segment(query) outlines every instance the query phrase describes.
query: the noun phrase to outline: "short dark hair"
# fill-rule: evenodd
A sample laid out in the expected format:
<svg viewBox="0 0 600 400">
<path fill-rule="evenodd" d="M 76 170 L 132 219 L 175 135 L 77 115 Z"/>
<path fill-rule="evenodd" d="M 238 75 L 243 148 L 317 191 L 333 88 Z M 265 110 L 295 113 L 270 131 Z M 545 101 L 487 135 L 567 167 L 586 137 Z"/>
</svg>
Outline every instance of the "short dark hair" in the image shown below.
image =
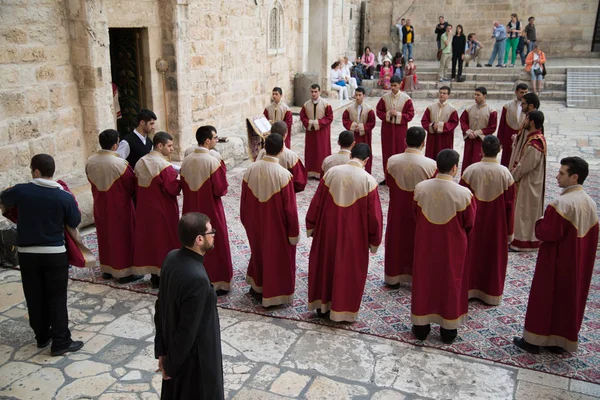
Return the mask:
<svg viewBox="0 0 600 400">
<path fill-rule="evenodd" d="M 544 126 L 543 125 L 545 119 L 544 114 L 540 111 L 538 109 L 527 114 L 527 118 L 528 117 L 530 122 L 533 122 L 536 128 L 536 129 L 540 129 Z"/>
<path fill-rule="evenodd" d="M 393 75 L 390 80 L 390 83 L 394 83 L 401 84 L 403 79 L 396 75 Z"/>
<path fill-rule="evenodd" d="M 452 149 L 442 149 L 438 154 L 436 158 L 436 162 L 438 171 L 442 174 L 446 174 L 450 172 L 454 166 L 458 166 L 460 158 L 459 153 Z"/>
<path fill-rule="evenodd" d="M 478 92 L 485 96 L 487 96 L 487 89 L 485 87 L 481 86 L 482 87 L 477 87 L 475 90 L 475 92 Z"/>
<path fill-rule="evenodd" d="M 157 120 L 157 117 L 153 111 L 146 109 L 141 109 L 137 116 L 137 125 L 139 125 L 141 121 L 145 121 L 146 122 L 154 120 Z"/>
<path fill-rule="evenodd" d="M 356 158 L 364 161 L 365 160 L 371 156 L 371 151 L 369 147 L 366 143 L 358 143 L 352 148 L 351 152 L 351 156 L 352 158 Z"/>
<path fill-rule="evenodd" d="M 382 46 L 381 52 L 387 53 L 388 49 L 385 45 L 383 48 Z"/>
<path fill-rule="evenodd" d="M 282 89 L 279 87 L 274 87 L 272 91 L 273 92 L 277 92 L 282 95 L 283 93 Z"/>
<path fill-rule="evenodd" d="M 515 91 L 522 90 L 528 90 L 528 85 L 524 83 L 520 83 L 516 86 Z"/>
<path fill-rule="evenodd" d="M 561 158 L 560 164 L 568 167 L 568 175 L 571 176 L 574 174 L 578 175 L 577 183 L 581 185 L 583 184 L 589 173 L 589 166 L 587 162 L 583 158 L 576 156 Z"/>
<path fill-rule="evenodd" d="M 284 121 L 275 121 L 271 127 L 271 133 L 273 133 L 281 135 L 282 137 L 286 134 L 288 130 L 287 125 Z"/>
<path fill-rule="evenodd" d="M 467 40 L 471 40 L 473 36 L 477 35 L 474 33 L 469 33 L 467 39 Z"/>
<path fill-rule="evenodd" d="M 197 130 L 195 136 L 196 136 L 196 140 L 199 146 L 203 145 L 207 139 L 212 140 L 213 131 L 214 132 L 216 132 L 216 130 L 213 126 L 205 125 L 204 126 L 200 126 Z"/>
<path fill-rule="evenodd" d="M 371 50 L 370 46 L 366 46 L 364 51 L 366 52 L 367 48 L 370 52 Z"/>
<path fill-rule="evenodd" d="M 51 155 L 42 153 L 43 154 L 38 154 L 33 156 L 31 160 L 30 165 L 32 171 L 39 170 L 42 177 L 53 177 L 55 170 L 55 161 Z"/>
<path fill-rule="evenodd" d="M 501 148 L 499 139 L 493 135 L 488 135 L 483 138 L 482 144 L 482 150 L 486 158 L 487 157 L 496 157 L 500 151 Z"/>
<path fill-rule="evenodd" d="M 201 235 L 205 235 L 207 231 L 207 226 L 210 221 L 210 218 L 204 214 L 196 212 L 188 212 L 182 216 L 178 224 L 178 236 L 180 241 L 183 246 L 192 247 L 197 237 Z"/>
<path fill-rule="evenodd" d="M 110 150 L 113 146 L 119 142 L 119 132 L 113 129 L 106 129 L 99 134 L 99 144 L 103 150 Z"/>
<path fill-rule="evenodd" d="M 535 110 L 539 110 L 540 104 L 539 97 L 534 93 L 528 93 L 524 95 L 523 100 L 529 105 L 530 105 L 534 106 Z"/>
<path fill-rule="evenodd" d="M 164 145 L 168 143 L 168 141 L 173 140 L 173 137 L 169 134 L 168 133 L 163 131 L 159 131 L 154 135 L 153 142 L 154 149 L 155 148 L 160 144 Z"/>
<path fill-rule="evenodd" d="M 447 90 L 448 94 L 451 94 L 451 88 L 448 86 L 443 86 L 439 88 L 438 92 L 442 90 Z"/>
<path fill-rule="evenodd" d="M 334 69 L 341 64 L 340 63 L 339 61 L 335 61 L 331 66 L 331 69 Z"/>
<path fill-rule="evenodd" d="M 350 147 L 355 140 L 354 137 L 354 133 L 350 131 L 346 130 L 343 130 L 339 135 L 338 139 L 339 145 L 343 148 L 345 148 Z"/>
<path fill-rule="evenodd" d="M 426 135 L 426 131 L 422 127 L 418 126 L 413 126 L 408 129 L 406 135 L 406 143 L 408 147 L 420 147 L 423 143 L 425 139 Z"/>
<path fill-rule="evenodd" d="M 446 28 L 451 27 L 452 29 L 453 25 L 449 23 L 446 25 Z"/>
<path fill-rule="evenodd" d="M 317 84 L 312 84 L 310 87 L 310 89 L 318 89 L 320 91 L 321 89 L 319 85 Z"/>
<path fill-rule="evenodd" d="M 355 93 L 358 92 L 364 94 L 366 93 L 365 89 L 362 87 L 358 87 L 355 89 Z"/>
<path fill-rule="evenodd" d="M 282 136 L 278 134 L 273 135 L 269 135 L 265 140 L 265 145 L 264 147 L 267 155 L 273 156 L 277 156 L 282 150 L 284 145 L 284 141 Z"/>
</svg>

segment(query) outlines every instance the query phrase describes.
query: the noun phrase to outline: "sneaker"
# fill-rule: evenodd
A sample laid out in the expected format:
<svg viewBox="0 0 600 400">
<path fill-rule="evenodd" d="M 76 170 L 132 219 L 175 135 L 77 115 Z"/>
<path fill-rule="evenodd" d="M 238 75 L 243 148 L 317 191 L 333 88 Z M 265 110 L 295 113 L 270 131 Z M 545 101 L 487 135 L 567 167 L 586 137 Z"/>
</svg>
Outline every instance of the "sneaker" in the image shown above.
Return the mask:
<svg viewBox="0 0 600 400">
<path fill-rule="evenodd" d="M 481 67 L 483 66 L 479 63 L 478 62 L 477 67 Z M 490 64 L 490 66 L 491 66 L 491 65 Z"/>
<path fill-rule="evenodd" d="M 440 82 L 445 82 L 444 78 L 440 78 L 439 81 Z"/>
<path fill-rule="evenodd" d="M 492 67 L 492 65 L 488 63 L 489 64 L 485 64 L 485 67 Z"/>
<path fill-rule="evenodd" d="M 61 356 L 69 352 L 75 352 L 79 350 L 83 347 L 84 343 L 81 341 L 71 341 L 70 345 L 66 348 L 59 350 L 52 350 L 51 352 L 51 356 Z"/>
<path fill-rule="evenodd" d="M 373 75 L 371 75 L 370 78 L 372 81 L 374 79 Z"/>
<path fill-rule="evenodd" d="M 510 67 L 513 68 L 515 67 L 515 64 L 511 64 Z"/>
</svg>

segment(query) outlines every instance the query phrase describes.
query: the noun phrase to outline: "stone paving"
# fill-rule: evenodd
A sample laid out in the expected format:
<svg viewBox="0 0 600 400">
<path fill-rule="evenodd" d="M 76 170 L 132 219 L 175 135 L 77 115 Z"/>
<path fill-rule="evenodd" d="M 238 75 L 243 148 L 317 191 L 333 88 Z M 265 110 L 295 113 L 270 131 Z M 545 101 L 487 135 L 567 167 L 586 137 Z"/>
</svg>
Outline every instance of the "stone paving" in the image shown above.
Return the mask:
<svg viewBox="0 0 600 400">
<path fill-rule="evenodd" d="M 301 322 L 270 318 L 241 312 L 219 309 L 221 324 L 226 397 L 230 399 L 310 399 L 377 399 L 600 399 L 600 385 L 593 384 L 402 343 L 368 335 Z M 69 285 L 68 303 L 73 338 L 86 342 L 83 350 L 63 357 L 50 357 L 49 348 L 38 350 L 30 329 L 18 271 L 0 268 L 0 398 L 31 399 L 159 399 L 161 381 L 153 351 L 153 318 L 155 297 L 94 284 L 72 281 Z M 565 108 L 561 103 L 544 103 L 541 108 L 547 116 L 546 130 L 549 148 L 549 173 L 554 174 L 560 157 L 581 154 L 590 162 L 593 174 L 600 171 L 600 112 Z M 429 102 L 416 100 L 416 125 Z M 293 149 L 303 155 L 302 135 L 293 137 Z M 338 118 L 332 129 L 334 136 L 343 129 Z M 381 146 L 375 137 L 374 156 L 381 156 Z M 458 136 L 454 147 L 461 152 L 462 142 Z M 455 104 L 459 109 L 469 102 L 458 100 Z M 503 102 L 490 101 L 500 111 Z M 382 171 L 374 170 L 375 178 L 382 179 Z M 243 166 L 230 171 L 237 174 Z M 375 106 L 376 99 L 368 99 Z"/>
</svg>

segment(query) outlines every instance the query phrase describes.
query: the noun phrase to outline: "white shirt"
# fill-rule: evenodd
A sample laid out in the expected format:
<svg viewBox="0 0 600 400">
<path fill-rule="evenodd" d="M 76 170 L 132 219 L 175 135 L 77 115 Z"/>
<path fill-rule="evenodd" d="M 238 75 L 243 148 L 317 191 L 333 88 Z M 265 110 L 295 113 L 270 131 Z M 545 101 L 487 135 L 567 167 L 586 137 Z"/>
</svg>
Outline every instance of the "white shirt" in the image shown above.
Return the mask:
<svg viewBox="0 0 600 400">
<path fill-rule="evenodd" d="M 124 140 L 120 140 L 118 148 L 116 151 L 122 159 L 126 159 L 130 154 L 130 147 L 128 142 Z M 147 137 L 146 137 L 142 135 L 134 129 L 133 133 L 138 136 L 141 141 L 145 146 L 146 144 Z"/>
<path fill-rule="evenodd" d="M 391 62 L 392 60 L 392 56 L 390 52 L 388 50 L 387 54 L 383 55 L 382 55 L 380 51 L 377 55 L 377 64 L 382 65 L 383 65 L 383 61 L 386 57 L 390 59 Z"/>
<path fill-rule="evenodd" d="M 350 70 L 353 65 L 351 62 L 346 63 L 348 64 L 342 64 L 342 69 L 341 71 L 343 76 L 346 77 L 350 78 L 351 77 L 351 73 Z"/>
<path fill-rule="evenodd" d="M 330 75 L 331 83 L 334 84 L 341 80 L 344 80 L 341 70 L 339 70 L 331 69 Z"/>
</svg>

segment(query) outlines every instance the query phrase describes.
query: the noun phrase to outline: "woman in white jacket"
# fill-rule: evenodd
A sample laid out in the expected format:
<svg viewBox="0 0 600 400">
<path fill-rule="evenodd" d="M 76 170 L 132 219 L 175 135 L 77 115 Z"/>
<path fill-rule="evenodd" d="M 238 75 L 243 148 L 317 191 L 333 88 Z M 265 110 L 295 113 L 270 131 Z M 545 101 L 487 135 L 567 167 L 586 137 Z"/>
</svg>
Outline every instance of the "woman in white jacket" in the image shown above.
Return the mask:
<svg viewBox="0 0 600 400">
<path fill-rule="evenodd" d="M 339 98 L 342 100 L 349 100 L 348 87 L 346 86 L 346 82 L 342 74 L 340 61 L 337 61 L 332 64 L 330 74 L 331 88 L 339 92 Z"/>
<path fill-rule="evenodd" d="M 345 80 L 349 86 L 349 93 L 350 97 L 354 98 L 355 91 L 358 86 L 356 78 L 351 76 L 351 70 L 352 64 L 346 56 L 340 59 L 342 75 Z"/>
</svg>

